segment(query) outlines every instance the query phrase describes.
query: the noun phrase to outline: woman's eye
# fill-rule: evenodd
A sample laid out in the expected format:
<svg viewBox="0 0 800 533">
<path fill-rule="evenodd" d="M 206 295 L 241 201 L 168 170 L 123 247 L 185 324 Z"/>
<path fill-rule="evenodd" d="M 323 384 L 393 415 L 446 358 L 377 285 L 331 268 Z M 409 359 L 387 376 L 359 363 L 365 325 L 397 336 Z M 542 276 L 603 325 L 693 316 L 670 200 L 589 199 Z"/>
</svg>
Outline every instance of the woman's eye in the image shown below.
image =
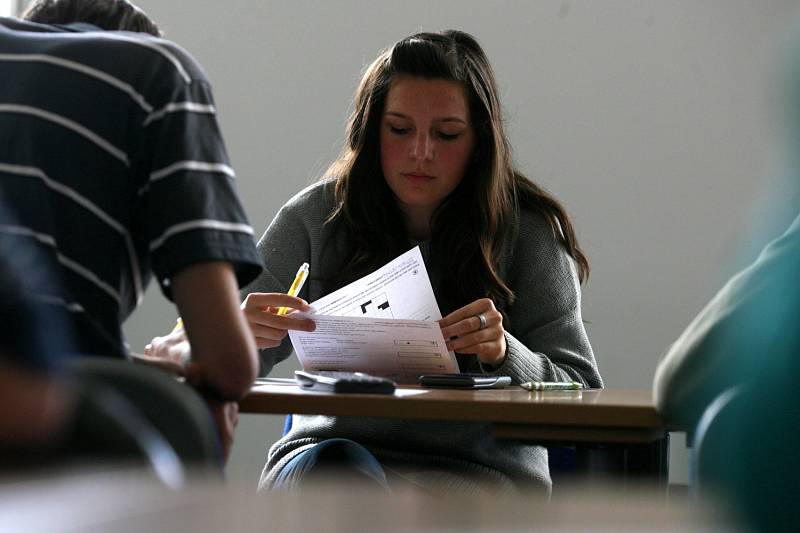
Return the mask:
<svg viewBox="0 0 800 533">
<path fill-rule="evenodd" d="M 454 140 L 458 138 L 461 134 L 460 132 L 456 133 L 438 132 L 438 137 L 443 140 Z"/>
<path fill-rule="evenodd" d="M 396 126 L 389 125 L 389 128 L 391 132 L 398 135 L 402 135 L 407 133 L 409 132 L 409 128 L 396 127 Z"/>
</svg>

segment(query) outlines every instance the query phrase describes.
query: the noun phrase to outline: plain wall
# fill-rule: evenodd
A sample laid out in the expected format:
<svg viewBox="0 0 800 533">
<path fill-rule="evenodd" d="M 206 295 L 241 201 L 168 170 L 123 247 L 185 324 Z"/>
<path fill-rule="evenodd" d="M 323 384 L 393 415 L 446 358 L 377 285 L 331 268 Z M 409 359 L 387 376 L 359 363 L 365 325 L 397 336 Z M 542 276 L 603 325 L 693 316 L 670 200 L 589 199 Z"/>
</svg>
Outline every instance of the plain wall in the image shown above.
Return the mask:
<svg viewBox="0 0 800 533">
<path fill-rule="evenodd" d="M 0 0 L 0 16 L 9 16 L 16 15 L 17 7 L 17 0 Z"/>
<path fill-rule="evenodd" d="M 660 355 L 734 270 L 753 257 L 739 251 L 755 220 L 770 220 L 757 226 L 756 243 L 786 222 L 797 203 L 777 173 L 779 127 L 776 84 L 781 48 L 796 9 L 797 0 L 673 0 L 492 2 L 473 0 L 384 2 L 366 1 L 142 0 L 137 3 L 158 21 L 168 37 L 189 49 L 205 67 L 214 85 L 220 121 L 238 178 L 239 190 L 256 233 L 261 234 L 280 206 L 298 190 L 316 179 L 339 151 L 354 89 L 363 67 L 383 48 L 415 31 L 459 28 L 479 38 L 495 68 L 516 160 L 522 170 L 560 198 L 571 213 L 593 269 L 583 299 L 584 318 L 607 387 L 649 388 Z M 256 482 L 268 444 L 279 438 L 282 417 L 242 416 L 228 476 Z M 139 351 L 153 335 L 170 330 L 176 313 L 151 286 L 143 305 L 125 326 L 132 347 Z M 672 481 L 685 481 L 685 454 L 680 437 L 673 441 Z M 275 375 L 290 375 L 294 361 L 279 366 Z M 777 199 L 764 197 L 763 190 L 780 190 Z"/>
</svg>

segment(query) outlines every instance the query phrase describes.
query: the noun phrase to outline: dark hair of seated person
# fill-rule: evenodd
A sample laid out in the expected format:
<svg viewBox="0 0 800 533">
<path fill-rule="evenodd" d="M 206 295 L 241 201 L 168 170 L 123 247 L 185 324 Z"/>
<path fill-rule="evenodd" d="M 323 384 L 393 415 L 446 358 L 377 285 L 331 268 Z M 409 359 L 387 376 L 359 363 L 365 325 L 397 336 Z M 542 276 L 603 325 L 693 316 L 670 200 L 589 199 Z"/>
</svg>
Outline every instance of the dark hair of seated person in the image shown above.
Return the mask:
<svg viewBox="0 0 800 533">
<path fill-rule="evenodd" d="M 22 18 L 29 21 L 45 24 L 58 24 L 87 23 L 108 31 L 126 31 L 150 34 L 157 37 L 161 37 L 161 32 L 155 22 L 149 18 L 143 10 L 126 0 L 35 0 L 23 14 Z"/>
</svg>

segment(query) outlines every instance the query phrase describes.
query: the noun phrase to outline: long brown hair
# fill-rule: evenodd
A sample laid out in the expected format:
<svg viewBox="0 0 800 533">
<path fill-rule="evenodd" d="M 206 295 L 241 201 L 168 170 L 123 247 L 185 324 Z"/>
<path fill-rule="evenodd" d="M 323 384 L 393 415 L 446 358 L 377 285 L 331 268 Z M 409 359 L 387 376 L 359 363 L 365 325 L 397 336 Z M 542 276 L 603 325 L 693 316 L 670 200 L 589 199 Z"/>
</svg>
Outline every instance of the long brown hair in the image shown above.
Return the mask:
<svg viewBox="0 0 800 533">
<path fill-rule="evenodd" d="M 432 222 L 432 253 L 447 261 L 449 274 L 441 290 L 448 296 L 464 301 L 487 295 L 497 302 L 513 302 L 514 294 L 498 274 L 496 262 L 502 255 L 506 228 L 521 205 L 542 213 L 577 265 L 580 282 L 586 280 L 589 273 L 588 261 L 578 245 L 572 224 L 565 210 L 555 198 L 515 170 L 508 141 L 505 134 L 493 71 L 481 47 L 473 37 L 461 31 L 450 30 L 439 33 L 420 33 L 407 37 L 381 53 L 365 71 L 356 93 L 354 109 L 347 126 L 347 142 L 343 153 L 331 166 L 326 175 L 335 177 L 337 207 L 328 222 L 343 225 L 349 236 L 348 261 L 340 277 L 351 280 L 408 249 L 409 241 L 400 211 L 382 173 L 379 157 L 379 127 L 388 91 L 394 77 L 406 76 L 455 81 L 465 86 L 476 141 L 472 162 L 458 186 L 435 211 Z"/>
</svg>

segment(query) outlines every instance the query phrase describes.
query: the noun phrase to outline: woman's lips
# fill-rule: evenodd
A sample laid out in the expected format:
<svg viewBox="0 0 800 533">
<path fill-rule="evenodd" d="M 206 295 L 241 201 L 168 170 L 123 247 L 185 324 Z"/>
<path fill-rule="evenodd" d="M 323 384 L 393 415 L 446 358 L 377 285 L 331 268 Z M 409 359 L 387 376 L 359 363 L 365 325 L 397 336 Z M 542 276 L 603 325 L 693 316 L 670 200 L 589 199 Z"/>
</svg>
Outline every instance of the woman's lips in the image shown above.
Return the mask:
<svg viewBox="0 0 800 533">
<path fill-rule="evenodd" d="M 413 172 L 411 173 L 403 173 L 403 175 L 407 180 L 413 184 L 424 184 L 436 178 L 432 176 L 426 174 Z"/>
</svg>

